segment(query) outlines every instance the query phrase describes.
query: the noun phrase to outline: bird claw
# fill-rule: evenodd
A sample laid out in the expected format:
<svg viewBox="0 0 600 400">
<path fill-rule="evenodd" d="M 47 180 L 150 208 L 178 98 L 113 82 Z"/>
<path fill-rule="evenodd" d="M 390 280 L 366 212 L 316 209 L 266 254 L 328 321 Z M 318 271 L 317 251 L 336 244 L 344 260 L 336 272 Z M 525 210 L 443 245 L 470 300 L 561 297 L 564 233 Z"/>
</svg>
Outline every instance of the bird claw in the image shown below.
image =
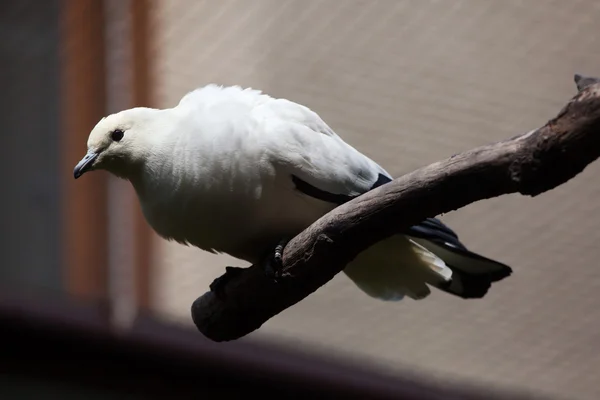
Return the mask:
<svg viewBox="0 0 600 400">
<path fill-rule="evenodd" d="M 227 266 L 225 269 L 225 273 L 219 277 L 213 280 L 213 281 L 209 286 L 210 290 L 214 293 L 216 297 L 222 300 L 226 297 L 225 290 L 226 285 L 231 279 L 239 274 L 244 268 L 239 267 Z"/>
<path fill-rule="evenodd" d="M 263 265 L 264 271 L 267 276 L 277 281 L 282 276 L 283 262 L 283 251 L 285 247 L 289 241 L 288 239 L 282 239 L 276 246 L 272 256 L 267 257 Z"/>
</svg>

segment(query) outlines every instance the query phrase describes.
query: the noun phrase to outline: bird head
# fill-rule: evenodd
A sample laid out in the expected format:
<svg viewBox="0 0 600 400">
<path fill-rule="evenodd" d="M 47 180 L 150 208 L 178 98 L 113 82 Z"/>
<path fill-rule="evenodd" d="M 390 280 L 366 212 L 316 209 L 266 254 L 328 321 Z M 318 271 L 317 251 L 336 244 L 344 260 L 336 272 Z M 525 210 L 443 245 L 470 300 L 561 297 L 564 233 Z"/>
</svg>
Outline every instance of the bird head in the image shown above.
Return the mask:
<svg viewBox="0 0 600 400">
<path fill-rule="evenodd" d="M 143 162 L 145 156 L 150 150 L 151 140 L 150 133 L 152 129 L 154 115 L 158 110 L 142 107 L 125 110 L 102 118 L 95 126 L 89 135 L 87 143 L 87 153 L 77 164 L 74 169 L 74 178 L 77 179 L 87 172 L 95 170 L 105 170 L 120 178 L 129 178 Z"/>
</svg>

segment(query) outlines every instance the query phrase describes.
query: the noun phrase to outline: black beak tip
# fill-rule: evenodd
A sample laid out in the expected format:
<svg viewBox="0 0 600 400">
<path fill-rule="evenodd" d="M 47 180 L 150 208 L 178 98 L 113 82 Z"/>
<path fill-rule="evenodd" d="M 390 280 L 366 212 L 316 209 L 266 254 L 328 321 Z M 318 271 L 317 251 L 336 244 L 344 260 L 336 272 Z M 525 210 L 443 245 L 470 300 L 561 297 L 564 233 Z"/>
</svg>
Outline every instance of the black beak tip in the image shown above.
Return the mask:
<svg viewBox="0 0 600 400">
<path fill-rule="evenodd" d="M 86 172 L 91 169 L 95 161 L 98 156 L 98 153 L 92 152 L 88 152 L 84 158 L 75 166 L 73 173 L 75 179 L 79 178 Z"/>
</svg>

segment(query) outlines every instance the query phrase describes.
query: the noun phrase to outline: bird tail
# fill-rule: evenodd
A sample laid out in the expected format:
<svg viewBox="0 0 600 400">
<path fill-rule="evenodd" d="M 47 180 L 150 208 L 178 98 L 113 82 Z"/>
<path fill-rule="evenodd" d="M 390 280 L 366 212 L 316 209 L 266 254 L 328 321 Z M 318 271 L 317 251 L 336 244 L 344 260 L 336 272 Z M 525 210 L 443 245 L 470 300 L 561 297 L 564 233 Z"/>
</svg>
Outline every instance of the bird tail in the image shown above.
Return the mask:
<svg viewBox="0 0 600 400">
<path fill-rule="evenodd" d="M 443 242 L 407 236 L 413 241 L 421 245 L 441 259 L 452 271 L 452 278 L 449 283 L 435 286 L 439 289 L 448 293 L 456 295 L 462 298 L 480 298 L 484 297 L 491 287 L 492 283 L 497 282 L 511 275 L 513 270 L 508 266 L 470 251 L 463 246 L 453 246 Z"/>
<path fill-rule="evenodd" d="M 481 298 L 488 292 L 492 283 L 510 275 L 511 269 L 504 265 L 488 259 L 466 250 L 459 252 L 446 249 L 447 245 L 432 242 L 425 239 L 402 235 L 395 235 L 374 245 L 361 253 L 344 269 L 344 273 L 364 292 L 372 297 L 388 301 L 397 301 L 407 296 L 416 300 L 423 299 L 430 294 L 430 286 L 462 298 Z"/>
</svg>

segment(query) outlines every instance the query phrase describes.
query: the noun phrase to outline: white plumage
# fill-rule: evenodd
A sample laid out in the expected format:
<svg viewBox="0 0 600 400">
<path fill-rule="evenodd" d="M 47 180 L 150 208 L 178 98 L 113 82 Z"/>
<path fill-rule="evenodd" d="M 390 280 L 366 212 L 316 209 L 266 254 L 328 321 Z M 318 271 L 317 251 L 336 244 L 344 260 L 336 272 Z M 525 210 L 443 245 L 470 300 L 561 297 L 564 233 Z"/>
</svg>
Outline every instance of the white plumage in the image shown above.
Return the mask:
<svg viewBox="0 0 600 400">
<path fill-rule="evenodd" d="M 74 170 L 76 178 L 88 170 L 103 169 L 130 181 L 135 189 L 147 221 L 161 237 L 217 253 L 221 252 L 252 263 L 260 263 L 282 238 L 291 238 L 336 206 L 391 180 L 391 176 L 379 165 L 342 140 L 316 113 L 306 107 L 284 99 L 273 98 L 256 90 L 209 85 L 184 95 L 177 106 L 169 109 L 133 108 L 103 118 L 93 129 L 88 140 L 88 153 Z M 455 233 L 436 219 L 429 219 L 400 235 L 396 235 L 367 249 L 347 266 L 344 272 L 361 289 L 370 296 L 386 300 L 398 300 L 407 295 L 415 299 L 425 298 L 430 292 L 429 285 L 465 298 L 483 297 L 492 283 L 511 274 L 510 267 L 470 252 L 462 245 Z"/>
</svg>

